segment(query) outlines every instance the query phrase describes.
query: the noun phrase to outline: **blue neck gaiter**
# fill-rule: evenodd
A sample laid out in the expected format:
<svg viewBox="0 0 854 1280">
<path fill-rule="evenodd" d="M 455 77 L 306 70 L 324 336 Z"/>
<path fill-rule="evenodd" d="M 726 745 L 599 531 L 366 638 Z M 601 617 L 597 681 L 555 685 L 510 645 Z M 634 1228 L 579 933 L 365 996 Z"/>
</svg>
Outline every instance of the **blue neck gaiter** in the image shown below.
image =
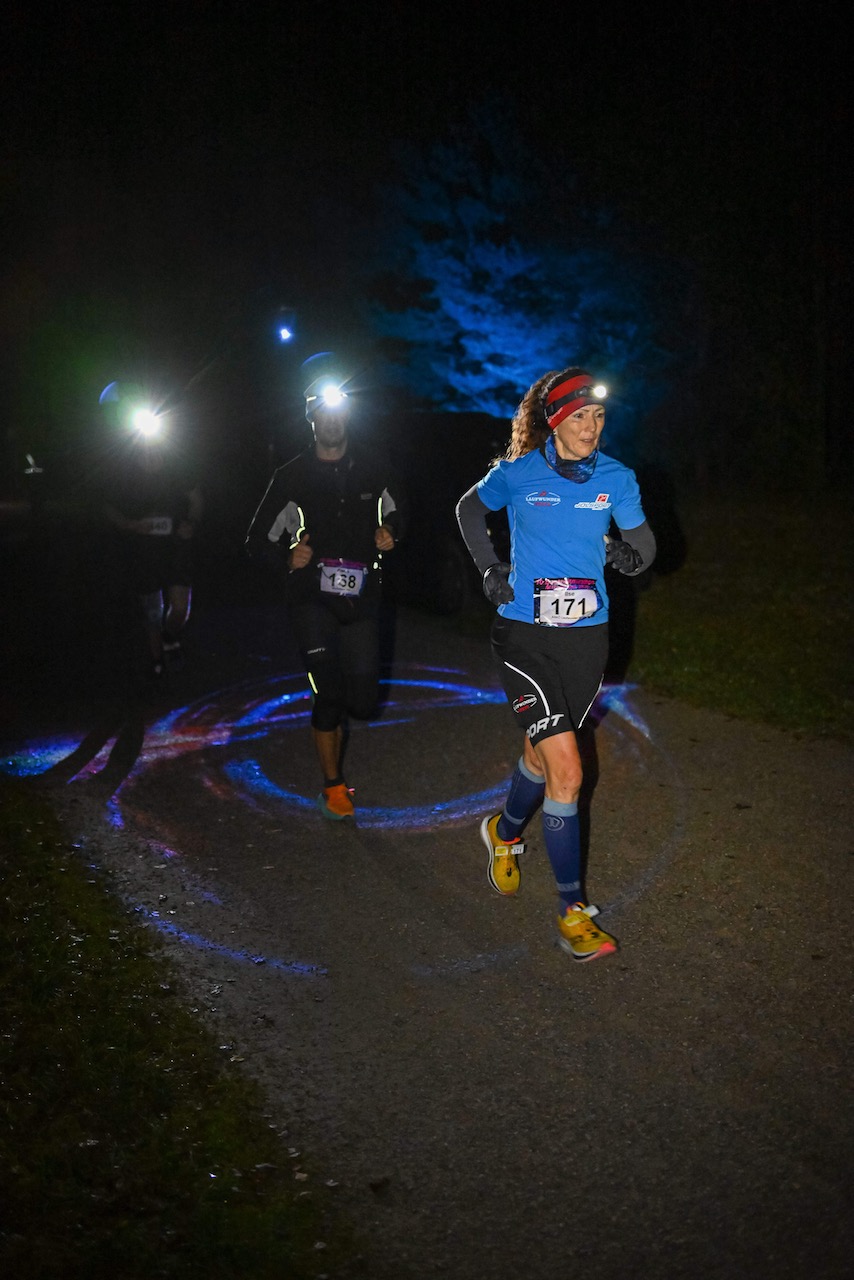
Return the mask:
<svg viewBox="0 0 854 1280">
<path fill-rule="evenodd" d="M 543 451 L 547 462 L 561 477 L 576 483 L 583 483 L 591 478 L 594 472 L 598 458 L 598 449 L 593 451 L 588 457 L 580 460 L 563 459 L 557 452 L 553 432 L 547 439 L 543 447 Z"/>
</svg>

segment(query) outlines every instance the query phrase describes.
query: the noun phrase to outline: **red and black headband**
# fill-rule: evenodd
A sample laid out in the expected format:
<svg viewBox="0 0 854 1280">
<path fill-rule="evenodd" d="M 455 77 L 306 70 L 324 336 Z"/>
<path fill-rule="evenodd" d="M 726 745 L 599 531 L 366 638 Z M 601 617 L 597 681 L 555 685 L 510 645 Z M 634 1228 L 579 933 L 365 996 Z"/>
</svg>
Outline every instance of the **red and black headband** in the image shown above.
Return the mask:
<svg viewBox="0 0 854 1280">
<path fill-rule="evenodd" d="M 582 372 L 556 384 L 548 393 L 543 405 L 548 426 L 553 429 L 568 416 L 580 408 L 593 404 L 600 404 L 606 395 L 605 388 L 595 382 L 589 373 Z"/>
</svg>

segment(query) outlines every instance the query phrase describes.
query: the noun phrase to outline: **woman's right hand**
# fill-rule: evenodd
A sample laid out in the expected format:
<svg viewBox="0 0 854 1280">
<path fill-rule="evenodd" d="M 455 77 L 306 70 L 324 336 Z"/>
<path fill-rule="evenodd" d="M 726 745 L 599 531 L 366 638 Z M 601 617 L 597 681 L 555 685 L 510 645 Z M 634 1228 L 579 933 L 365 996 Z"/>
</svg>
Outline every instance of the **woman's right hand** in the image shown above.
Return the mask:
<svg viewBox="0 0 854 1280">
<path fill-rule="evenodd" d="M 512 570 L 511 565 L 504 562 L 498 562 L 487 569 L 483 576 L 483 590 L 487 599 L 496 606 L 512 602 L 515 598 L 515 593 L 508 580 L 509 575 Z"/>
</svg>

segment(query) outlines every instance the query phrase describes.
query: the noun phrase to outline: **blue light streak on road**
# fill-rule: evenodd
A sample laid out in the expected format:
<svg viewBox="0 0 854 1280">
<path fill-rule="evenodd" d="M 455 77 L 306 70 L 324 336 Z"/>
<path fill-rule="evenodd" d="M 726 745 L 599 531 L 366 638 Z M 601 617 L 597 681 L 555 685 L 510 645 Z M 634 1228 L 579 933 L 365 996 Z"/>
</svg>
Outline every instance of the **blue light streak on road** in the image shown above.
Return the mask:
<svg viewBox="0 0 854 1280">
<path fill-rule="evenodd" d="M 234 729 L 239 730 L 243 728 L 260 724 L 294 724 L 306 721 L 310 716 L 310 705 L 300 712 L 281 715 L 278 709 L 286 704 L 299 701 L 309 704 L 309 698 L 307 693 L 302 692 L 297 694 L 284 694 L 260 704 L 234 722 Z"/>
<path fill-rule="evenodd" d="M 509 775 L 491 788 L 437 803 L 401 808 L 359 806 L 357 824 L 360 829 L 404 829 L 412 831 L 434 829 L 438 826 L 470 821 L 473 816 L 495 807 L 506 795 L 510 780 Z M 315 801 L 284 789 L 270 780 L 257 759 L 240 762 L 231 762 L 225 766 L 225 773 L 235 784 L 246 792 L 262 795 L 293 809 L 304 811 L 315 809 Z"/>
<path fill-rule="evenodd" d="M 24 777 L 40 774 L 53 767 L 73 752 L 78 745 L 80 739 L 72 736 L 31 740 L 19 746 L 8 746 L 4 751 L 0 771 L 9 776 Z M 106 749 L 98 754 L 106 758 Z"/>
<path fill-rule="evenodd" d="M 326 975 L 328 971 L 324 966 L 295 961 L 286 961 L 278 958 L 251 954 L 248 950 L 230 948 L 199 935 L 187 931 L 174 924 L 163 920 L 156 911 L 137 906 L 135 910 L 161 932 L 179 941 L 242 963 L 251 963 L 299 977 L 317 977 Z"/>
<path fill-rule="evenodd" d="M 640 715 L 631 705 L 628 698 L 628 694 L 639 686 L 632 684 L 621 684 L 617 685 L 603 686 L 597 700 L 597 706 L 613 712 L 630 725 L 650 741 L 652 737 L 649 727 Z"/>
<path fill-rule="evenodd" d="M 257 758 L 240 759 L 241 745 L 306 727 L 310 719 L 310 704 L 302 673 L 273 676 L 223 689 L 173 711 L 147 729 L 142 753 L 122 786 L 105 803 L 104 818 L 113 828 L 135 827 L 127 818 L 124 796 L 150 767 L 216 748 L 217 756 L 209 758 L 199 780 L 223 799 L 233 798 L 260 813 L 283 809 L 293 817 L 312 818 L 316 812 L 314 795 L 305 796 L 274 783 Z M 418 676 L 383 679 L 388 696 L 379 718 L 364 727 L 370 733 L 417 721 L 421 714 L 439 710 L 505 704 L 505 695 L 499 688 L 481 688 L 466 682 L 467 673 L 457 670 L 416 665 Z M 358 829 L 417 833 L 468 822 L 502 806 L 510 779 L 503 778 L 484 790 L 407 807 L 358 807 Z M 78 747 L 78 739 L 65 736 L 20 744 L 0 753 L 0 771 L 22 778 L 55 770 L 55 781 L 62 781 L 61 764 Z M 261 964 L 297 976 L 318 976 L 328 972 L 322 966 L 254 955 L 243 949 L 230 948 L 161 918 L 158 913 L 139 905 L 136 910 L 164 933 L 184 943 L 245 963 Z M 616 741 L 631 741 L 633 731 L 652 745 L 652 732 L 630 699 L 634 684 L 604 686 L 593 711 L 596 723 L 613 715 Z M 617 893 L 607 908 L 616 913 L 636 900 L 657 878 L 678 849 L 685 816 L 680 807 L 672 835 L 638 881 Z M 474 971 L 516 957 L 512 950 L 413 968 L 424 976 Z M 75 775 L 80 779 L 94 777 L 110 753 L 107 745 Z M 192 890 L 212 904 L 223 905 L 217 895 L 197 882 Z M 149 841 L 155 856 L 174 859 L 180 852 Z M 670 763 L 668 757 L 658 748 L 659 757 Z M 461 677 L 448 680 L 427 677 Z"/>
</svg>

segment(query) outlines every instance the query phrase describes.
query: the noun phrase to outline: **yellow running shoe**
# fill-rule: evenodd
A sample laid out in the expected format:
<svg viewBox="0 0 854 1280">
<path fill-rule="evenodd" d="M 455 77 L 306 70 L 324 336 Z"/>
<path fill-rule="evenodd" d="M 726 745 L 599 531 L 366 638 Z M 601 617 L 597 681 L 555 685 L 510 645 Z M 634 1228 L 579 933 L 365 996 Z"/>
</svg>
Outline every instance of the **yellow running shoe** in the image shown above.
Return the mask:
<svg viewBox="0 0 854 1280">
<path fill-rule="evenodd" d="M 516 856 L 525 851 L 525 845 L 518 838 L 513 841 L 502 841 L 497 832 L 497 827 L 501 814 L 497 813 L 484 819 L 481 825 L 481 836 L 489 852 L 488 868 L 487 873 L 489 882 L 496 891 L 503 895 L 511 895 L 516 893 L 520 886 L 520 872 Z"/>
<path fill-rule="evenodd" d="M 352 798 L 352 789 L 341 783 L 323 789 L 317 800 L 317 804 L 323 817 L 334 820 L 343 820 L 354 816 L 354 806 Z"/>
<path fill-rule="evenodd" d="M 576 903 L 571 907 L 567 907 L 564 914 L 558 917 L 559 945 L 572 956 L 574 960 L 584 962 L 615 953 L 617 949 L 617 942 L 615 938 L 596 927 L 590 918 L 599 914 L 598 907 Z"/>
</svg>

